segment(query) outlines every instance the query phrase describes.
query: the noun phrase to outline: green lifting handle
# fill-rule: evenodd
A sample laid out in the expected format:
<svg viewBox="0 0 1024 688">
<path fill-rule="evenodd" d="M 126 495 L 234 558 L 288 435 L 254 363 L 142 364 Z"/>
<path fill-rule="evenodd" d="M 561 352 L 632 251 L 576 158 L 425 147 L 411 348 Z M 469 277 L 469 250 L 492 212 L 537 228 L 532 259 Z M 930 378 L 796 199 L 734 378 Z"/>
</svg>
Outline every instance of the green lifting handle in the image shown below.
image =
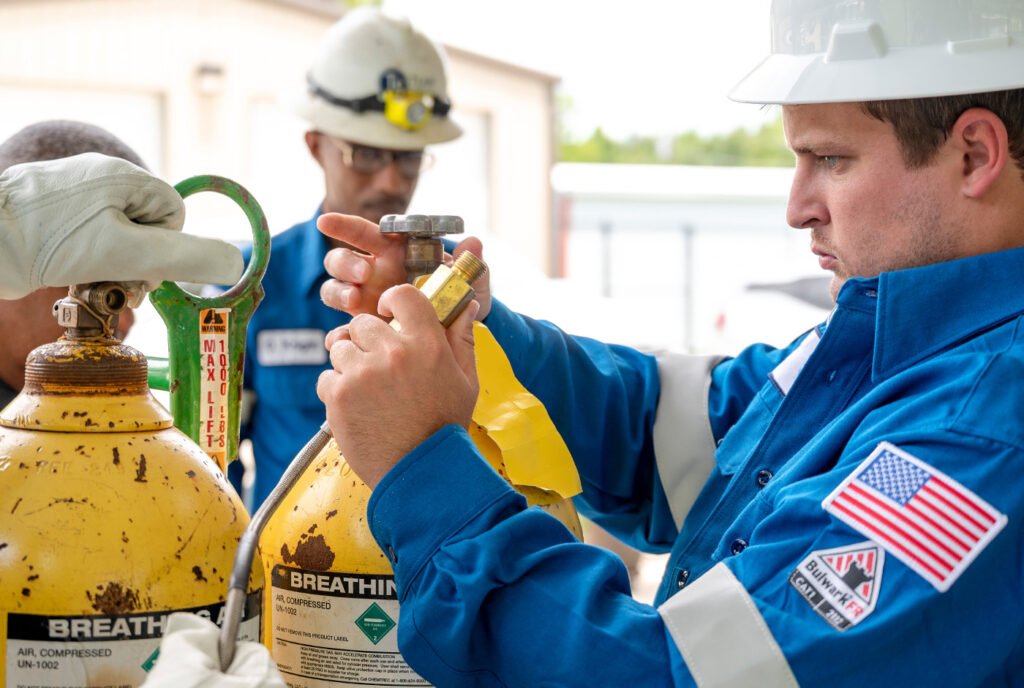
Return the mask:
<svg viewBox="0 0 1024 688">
<path fill-rule="evenodd" d="M 148 295 L 151 302 L 166 324 L 168 332 L 168 360 L 150 359 L 149 384 L 151 388 L 169 391 L 171 411 L 176 426 L 196 442 L 225 470 L 228 463 L 237 458 L 246 332 L 249 320 L 264 295 L 261 281 L 266 271 L 270 254 L 270 236 L 266 219 L 258 203 L 244 187 L 229 179 L 211 175 L 199 175 L 182 181 L 174 187 L 184 199 L 198 191 L 213 191 L 227 196 L 241 207 L 249 220 L 253 234 L 253 252 L 246 269 L 237 283 L 226 291 L 213 297 L 203 297 L 187 292 L 174 282 L 165 281 Z"/>
</svg>

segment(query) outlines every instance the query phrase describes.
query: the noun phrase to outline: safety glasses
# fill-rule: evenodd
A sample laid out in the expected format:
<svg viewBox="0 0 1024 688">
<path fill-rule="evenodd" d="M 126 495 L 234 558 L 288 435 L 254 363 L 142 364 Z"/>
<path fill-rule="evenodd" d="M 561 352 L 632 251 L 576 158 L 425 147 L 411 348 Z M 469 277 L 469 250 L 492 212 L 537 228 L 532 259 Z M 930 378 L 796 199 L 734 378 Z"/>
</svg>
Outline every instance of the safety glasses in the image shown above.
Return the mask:
<svg viewBox="0 0 1024 688">
<path fill-rule="evenodd" d="M 384 169 L 394 161 L 401 176 L 412 179 L 418 176 L 420 172 L 430 167 L 433 163 L 434 158 L 431 154 L 423 150 L 397 151 L 378 148 L 349 143 L 331 136 L 324 135 L 341 152 L 343 163 L 357 173 L 371 175 Z"/>
</svg>

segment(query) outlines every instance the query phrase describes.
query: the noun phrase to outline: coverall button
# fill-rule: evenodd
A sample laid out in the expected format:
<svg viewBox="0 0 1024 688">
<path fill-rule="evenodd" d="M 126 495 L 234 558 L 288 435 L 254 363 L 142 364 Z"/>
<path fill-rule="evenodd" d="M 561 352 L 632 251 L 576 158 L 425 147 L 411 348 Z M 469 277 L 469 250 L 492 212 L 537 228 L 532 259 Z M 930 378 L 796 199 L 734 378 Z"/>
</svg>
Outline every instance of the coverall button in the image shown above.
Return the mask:
<svg viewBox="0 0 1024 688">
<path fill-rule="evenodd" d="M 736 539 L 731 546 L 731 551 L 733 555 L 737 555 L 743 551 L 748 545 L 747 541 L 740 539 Z"/>
<path fill-rule="evenodd" d="M 677 578 L 677 587 L 681 589 L 685 586 L 689 578 L 690 574 L 689 570 L 684 569 L 678 573 Z"/>
<path fill-rule="evenodd" d="M 762 469 L 757 472 L 756 479 L 757 485 L 762 488 L 766 486 L 773 476 L 773 474 L 770 470 Z"/>
<path fill-rule="evenodd" d="M 392 563 L 397 563 L 397 556 L 394 551 L 391 545 L 387 545 L 387 551 L 388 555 Z"/>
</svg>

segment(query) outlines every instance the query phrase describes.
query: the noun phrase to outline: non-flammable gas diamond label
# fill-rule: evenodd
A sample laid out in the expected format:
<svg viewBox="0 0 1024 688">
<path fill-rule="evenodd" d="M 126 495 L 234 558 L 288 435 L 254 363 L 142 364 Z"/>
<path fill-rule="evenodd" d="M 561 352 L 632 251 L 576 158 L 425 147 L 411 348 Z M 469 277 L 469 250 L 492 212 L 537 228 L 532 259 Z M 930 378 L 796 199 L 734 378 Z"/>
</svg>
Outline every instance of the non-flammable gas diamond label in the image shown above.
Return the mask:
<svg viewBox="0 0 1024 688">
<path fill-rule="evenodd" d="M 381 608 L 377 603 L 374 603 L 355 620 L 355 625 L 369 638 L 372 643 L 376 645 L 396 624 Z"/>
</svg>

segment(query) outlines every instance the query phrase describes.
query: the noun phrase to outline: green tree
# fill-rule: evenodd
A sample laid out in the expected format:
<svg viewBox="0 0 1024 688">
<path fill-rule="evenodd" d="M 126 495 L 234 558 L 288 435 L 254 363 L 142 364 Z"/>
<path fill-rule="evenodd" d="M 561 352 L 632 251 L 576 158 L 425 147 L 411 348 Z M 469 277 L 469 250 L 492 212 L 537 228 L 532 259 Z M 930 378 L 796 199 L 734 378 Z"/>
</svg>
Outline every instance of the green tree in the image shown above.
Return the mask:
<svg viewBox="0 0 1024 688">
<path fill-rule="evenodd" d="M 560 161 L 577 162 L 668 164 L 733 166 L 793 166 L 794 157 L 784 143 L 781 116 L 752 133 L 741 127 L 727 134 L 703 137 L 692 130 L 672 137 L 667 156 L 659 153 L 658 141 L 652 137 L 633 137 L 622 142 L 609 138 L 599 126 L 587 140 L 581 142 L 573 141 L 563 127 L 559 127 L 558 157 Z M 566 105 L 563 101 L 560 108 L 564 113 Z"/>
</svg>

